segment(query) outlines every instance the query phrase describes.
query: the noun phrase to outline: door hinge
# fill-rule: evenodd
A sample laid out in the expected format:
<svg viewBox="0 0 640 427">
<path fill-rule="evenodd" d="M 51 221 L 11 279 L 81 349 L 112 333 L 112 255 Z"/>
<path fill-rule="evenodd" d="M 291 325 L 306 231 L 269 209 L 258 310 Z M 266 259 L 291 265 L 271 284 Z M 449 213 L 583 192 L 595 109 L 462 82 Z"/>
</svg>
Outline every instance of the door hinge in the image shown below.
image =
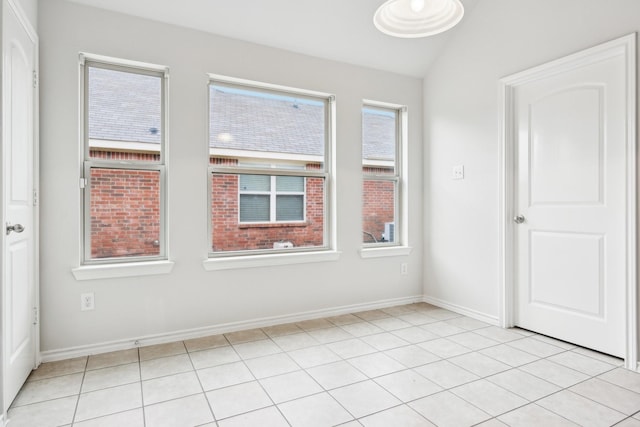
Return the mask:
<svg viewBox="0 0 640 427">
<path fill-rule="evenodd" d="M 38 206 L 38 201 L 39 203 L 38 196 L 38 190 L 34 189 L 33 192 L 33 205 L 34 207 Z"/>
<path fill-rule="evenodd" d="M 38 82 L 38 76 L 36 71 L 34 69 L 33 71 L 33 87 L 34 89 L 37 88 Z"/>
<path fill-rule="evenodd" d="M 80 178 L 80 188 L 83 189 L 87 187 L 88 182 L 86 178 Z"/>
<path fill-rule="evenodd" d="M 37 325 L 39 320 L 38 317 L 38 308 L 36 307 L 33 308 L 34 312 L 34 321 L 33 325 Z"/>
</svg>

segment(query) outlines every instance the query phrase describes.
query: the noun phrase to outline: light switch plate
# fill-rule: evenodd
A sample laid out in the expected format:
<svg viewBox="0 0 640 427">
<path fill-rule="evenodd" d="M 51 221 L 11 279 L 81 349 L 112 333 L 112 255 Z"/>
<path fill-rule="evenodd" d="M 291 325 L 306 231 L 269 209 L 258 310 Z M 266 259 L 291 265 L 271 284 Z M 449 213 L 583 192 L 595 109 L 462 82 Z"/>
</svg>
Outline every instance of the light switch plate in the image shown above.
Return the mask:
<svg viewBox="0 0 640 427">
<path fill-rule="evenodd" d="M 452 179 L 455 180 L 459 180 L 464 179 L 464 166 L 462 165 L 454 165 L 452 169 Z"/>
</svg>

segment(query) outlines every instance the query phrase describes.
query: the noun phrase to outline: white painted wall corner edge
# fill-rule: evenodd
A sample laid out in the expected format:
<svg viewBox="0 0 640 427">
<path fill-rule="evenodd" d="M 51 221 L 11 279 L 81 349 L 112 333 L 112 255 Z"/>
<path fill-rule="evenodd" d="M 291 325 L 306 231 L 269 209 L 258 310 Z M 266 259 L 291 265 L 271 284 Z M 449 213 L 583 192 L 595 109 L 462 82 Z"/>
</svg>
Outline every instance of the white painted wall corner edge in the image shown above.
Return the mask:
<svg viewBox="0 0 640 427">
<path fill-rule="evenodd" d="M 427 296 L 424 296 L 422 300 L 425 302 L 450 311 L 481 321 L 494 326 L 501 326 L 499 317 L 490 315 L 452 303 L 440 299 Z"/>
<path fill-rule="evenodd" d="M 160 334 L 150 335 L 68 348 L 45 351 L 41 353 L 42 362 L 50 362 L 134 348 L 144 346 L 167 343 L 238 331 L 265 327 L 333 316 L 368 310 L 380 309 L 399 305 L 423 302 L 423 296 L 419 295 L 389 299 L 366 303 L 362 303 L 304 312 L 221 324 Z"/>
</svg>

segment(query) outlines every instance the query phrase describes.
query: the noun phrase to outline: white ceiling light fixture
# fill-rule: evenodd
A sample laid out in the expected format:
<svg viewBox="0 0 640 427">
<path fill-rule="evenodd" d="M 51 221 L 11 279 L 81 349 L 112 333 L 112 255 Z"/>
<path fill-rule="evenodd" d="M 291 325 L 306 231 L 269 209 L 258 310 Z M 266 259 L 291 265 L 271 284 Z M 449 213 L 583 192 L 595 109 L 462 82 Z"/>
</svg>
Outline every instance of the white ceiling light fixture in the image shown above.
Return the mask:
<svg viewBox="0 0 640 427">
<path fill-rule="evenodd" d="M 460 0 L 388 0 L 378 8 L 374 16 L 374 25 L 382 32 L 388 35 L 404 38 L 414 38 L 430 36 L 443 32 L 453 27 L 460 22 L 464 14 L 464 8 Z"/>
</svg>

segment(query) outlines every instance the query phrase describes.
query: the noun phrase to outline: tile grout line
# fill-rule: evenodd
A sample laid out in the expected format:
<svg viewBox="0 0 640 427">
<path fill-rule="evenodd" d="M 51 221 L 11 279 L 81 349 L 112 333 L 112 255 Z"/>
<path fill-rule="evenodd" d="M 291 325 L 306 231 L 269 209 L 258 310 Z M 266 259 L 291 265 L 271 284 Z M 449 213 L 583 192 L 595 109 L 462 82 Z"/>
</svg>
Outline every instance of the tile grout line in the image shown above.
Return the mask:
<svg viewBox="0 0 640 427">
<path fill-rule="evenodd" d="M 276 403 L 264 387 L 260 379 L 258 379 L 250 368 L 246 363 L 247 359 L 241 358 L 243 363 L 252 375 L 261 388 L 287 423 L 291 426 L 291 424 L 279 406 L 281 404 L 291 402 L 312 396 L 324 393 L 330 394 L 326 390 L 307 372 L 307 368 L 302 367 L 297 361 L 288 354 L 289 352 L 285 350 L 267 334 L 264 330 L 260 329 L 277 348 L 281 350 L 281 353 L 275 353 L 278 354 L 284 354 L 291 359 L 294 364 L 300 369 L 293 372 L 303 372 L 308 376 L 319 386 L 322 391 L 317 393 L 292 399 L 284 402 Z M 315 338 L 309 334 L 309 331 L 303 329 L 298 326 L 302 331 L 304 333 L 315 340 Z M 284 373 L 282 374 L 275 375 L 265 378 L 272 378 L 283 375 L 287 375 L 289 373 Z M 324 344 L 318 343 L 317 347 L 326 345 Z M 248 360 L 256 359 L 254 358 L 249 358 Z M 266 357 L 273 355 L 261 356 Z M 339 402 L 336 402 L 341 406 Z"/>
<path fill-rule="evenodd" d="M 567 418 L 553 411 L 540 406 L 539 403 L 542 400 L 565 391 L 569 392 L 584 399 L 614 411 L 623 417 L 622 421 L 631 418 L 635 419 L 634 415 L 640 414 L 640 410 L 632 415 L 628 415 L 617 410 L 601 402 L 571 390 L 574 386 L 596 379 L 635 394 L 640 394 L 623 385 L 615 383 L 600 377 L 621 368 L 617 365 L 610 362 L 579 351 L 581 347 L 574 347 L 567 348 L 548 341 L 545 339 L 537 339 L 545 336 L 537 334 L 525 335 L 524 334 L 520 337 L 506 341 L 496 339 L 489 334 L 485 335 L 476 331 L 491 329 L 492 325 L 471 329 L 461 328 L 465 330 L 446 335 L 442 335 L 432 332 L 428 329 L 422 327 L 437 323 L 444 323 L 456 327 L 460 327 L 448 322 L 451 320 L 460 319 L 468 319 L 464 316 L 456 316 L 449 318 L 438 319 L 432 316 L 433 322 L 418 324 L 414 324 L 400 318 L 403 316 L 409 316 L 412 314 L 420 314 L 428 317 L 428 310 L 395 310 L 395 313 L 388 313 L 381 309 L 381 311 L 386 314 L 384 317 L 367 320 L 349 312 L 349 314 L 358 318 L 354 323 L 344 323 L 338 324 L 333 322 L 327 318 L 319 319 L 330 323 L 333 325 L 318 328 L 308 329 L 303 329 L 298 327 L 300 331 L 271 336 L 263 329 L 258 329 L 267 337 L 264 339 L 269 341 L 281 351 L 272 355 L 282 354 L 292 361 L 294 365 L 300 368 L 294 372 L 302 372 L 309 376 L 315 384 L 319 386 L 322 391 L 306 396 L 298 397 L 281 403 L 287 403 L 306 398 L 307 397 L 326 393 L 357 422 L 363 418 L 377 414 L 393 408 L 405 406 L 415 412 L 408 404 L 442 392 L 448 392 L 480 410 L 486 414 L 486 411 L 463 398 L 452 391 L 454 389 L 476 381 L 486 380 L 495 386 L 507 392 L 524 399 L 527 403 L 495 416 L 488 414 L 492 420 L 528 405 L 535 405 L 566 420 Z M 415 369 L 444 361 L 450 363 L 462 370 L 478 376 L 478 379 L 458 384 L 452 387 L 445 388 L 436 383 L 442 390 L 428 395 L 405 402 L 379 383 L 376 381 L 383 377 L 403 372 L 413 372 L 429 381 L 434 382 L 419 373 Z M 557 366 L 560 368 L 569 370 L 585 376 L 585 378 L 573 384 L 566 386 L 560 386 L 559 390 L 540 397 L 535 400 L 530 400 L 523 396 L 489 380 L 489 378 L 506 372 L 515 371 L 519 371 L 558 387 L 558 384 L 553 383 L 542 377 L 519 368 L 521 368 L 544 360 Z M 357 418 L 339 402 L 334 398 L 331 392 L 337 389 L 368 381 L 376 384 L 392 396 L 399 399 L 400 403 L 389 408 L 371 413 Z M 399 331 L 411 329 L 412 328 L 420 328 L 439 337 L 417 342 L 409 341 L 405 344 L 384 349 L 373 347 L 374 352 L 354 355 L 344 357 L 330 346 L 333 344 L 354 340 L 370 345 L 363 339 L 375 335 L 388 334 L 403 341 L 407 341 L 402 336 L 395 334 Z M 328 389 L 324 387 L 309 373 L 309 369 L 324 366 L 339 362 L 344 362 L 357 371 L 365 375 L 365 379 L 349 384 Z M 369 355 L 382 355 L 390 358 L 405 368 L 403 369 L 371 377 L 350 362 L 358 357 L 364 357 Z M 485 356 L 494 362 L 501 363 L 509 368 L 489 375 L 479 375 L 465 367 L 457 364 L 451 360 L 457 357 L 475 354 L 473 353 Z M 291 357 L 290 353 L 296 351 L 314 347 L 322 348 L 337 357 L 339 361 L 324 362 L 318 365 L 311 366 L 307 368 L 302 367 L 299 362 Z M 407 349 L 412 347 L 416 347 L 439 358 L 437 360 L 415 366 L 409 367 L 386 352 L 399 349 Z M 515 366 L 504 362 L 489 355 L 482 353 L 485 350 L 501 346 L 505 345 L 512 349 L 525 353 L 536 358 L 536 360 Z M 552 358 L 557 356 L 570 354 L 584 357 L 590 360 L 604 364 L 611 368 L 604 371 L 593 374 L 582 371 L 576 367 L 581 365 L 566 365 L 555 361 Z M 468 349 L 469 351 L 461 354 L 446 357 L 442 357 L 434 353 L 419 345 L 439 339 L 443 339 L 457 345 Z M 232 349 L 234 353 L 250 373 L 254 380 L 261 388 L 273 405 L 285 419 L 288 424 L 290 424 L 278 406 L 267 392 L 261 381 L 266 379 L 289 374 L 293 372 L 287 372 L 267 376 L 259 380 L 246 362 L 251 360 L 271 356 L 270 354 L 245 358 L 241 357 L 234 345 L 225 335 L 225 340 Z M 315 345 L 287 351 L 282 348 L 274 339 L 280 336 L 292 335 L 297 333 L 302 333 L 316 341 Z M 562 351 L 544 356 L 538 355 L 511 345 L 512 343 L 523 340 L 528 338 L 531 338 L 545 345 L 556 347 Z M 495 341 L 495 345 L 491 345 L 487 347 L 481 347 L 476 349 L 468 347 L 448 338 L 469 333 L 486 340 Z M 320 331 L 332 328 L 338 328 L 350 335 L 348 338 L 343 338 L 332 341 L 320 342 L 311 333 L 315 331 Z M 357 336 L 341 327 L 345 325 L 363 323 L 381 329 L 380 331 Z M 80 384 L 80 389 L 76 397 L 76 401 L 71 423 L 75 423 L 80 399 L 83 394 L 84 384 L 88 371 L 89 356 L 84 361 L 84 367 Z M 372 320 L 384 320 L 386 319 L 396 319 L 405 322 L 407 322 L 408 326 L 396 329 L 388 330 L 377 326 Z M 141 389 L 143 420 L 143 424 L 146 425 L 145 407 L 142 383 L 142 363 L 140 353 L 140 348 L 137 349 L 138 357 L 138 365 L 139 381 Z M 182 346 L 186 350 L 192 370 L 196 375 L 201 389 L 206 399 L 206 393 L 203 386 L 193 361 L 184 341 L 182 341 Z M 226 418 L 238 416 L 260 410 L 265 408 L 260 408 L 231 416 Z M 215 422 L 217 421 L 214 414 L 209 400 L 207 399 L 208 405 Z M 237 345 L 242 344 L 259 341 L 261 341 L 253 339 L 248 341 L 236 342 Z M 152 378 L 154 379 L 167 377 L 180 374 L 176 373 Z M 148 360 L 167 358 L 175 355 L 167 355 Z M 116 386 L 108 387 L 93 391 L 104 390 L 121 386 L 122 384 Z M 225 366 L 229 362 L 213 366 Z M 54 375 L 52 378 L 60 377 L 65 375 Z M 113 366 L 102 367 L 102 369 L 112 368 Z M 114 414 L 109 414 L 96 418 L 100 418 Z M 389 326 L 394 322 L 388 321 Z M 124 410 L 116 413 L 125 412 Z M 422 414 L 418 413 L 423 419 Z M 47 399 L 50 401 L 56 399 Z M 44 380 L 49 378 L 41 378 Z"/>
<path fill-rule="evenodd" d="M 191 353 L 188 350 L 186 345 L 183 340 L 182 343 L 185 348 L 186 353 L 195 375 L 201 390 L 202 390 L 202 394 L 206 401 L 213 421 L 217 426 L 217 420 L 210 402 L 203 387 L 201 379 L 191 357 Z M 181 398 L 188 397 L 189 396 L 184 396 Z"/>
<path fill-rule="evenodd" d="M 77 415 L 77 412 L 79 405 L 80 398 L 82 394 L 82 390 L 84 385 L 84 381 L 86 376 L 87 367 L 88 367 L 89 356 L 87 356 L 85 362 L 85 366 L 83 372 L 82 379 L 80 384 L 80 388 L 78 393 L 76 403 L 71 420 L 71 425 L 75 424 L 75 419 Z"/>
<path fill-rule="evenodd" d="M 568 391 L 605 407 L 621 414 L 626 417 L 627 415 L 622 413 L 614 408 L 609 407 L 603 403 L 595 401 L 585 396 L 583 396 L 570 390 L 570 388 L 576 385 L 590 380 L 598 377 L 588 375 L 588 378 L 571 385 L 567 387 L 563 387 L 549 381 L 545 379 L 524 371 L 524 372 L 529 374 L 539 379 L 554 385 L 560 387 L 560 389 L 534 400 L 530 400 L 525 397 L 520 395 L 501 386 L 492 382 L 494 385 L 518 396 L 528 401 L 528 403 L 524 404 L 498 415 L 493 417 L 497 419 L 502 416 L 522 408 L 530 404 L 534 404 L 568 421 L 573 423 L 573 421 L 565 417 L 565 416 L 545 407 L 537 404 L 542 400 L 554 395 L 558 394 L 564 391 Z M 483 409 L 478 407 L 464 398 L 452 392 L 454 394 L 461 399 L 486 413 Z M 601 375 L 607 372 L 617 369 L 617 367 L 612 367 L 612 369 L 597 375 Z M 516 370 L 520 367 L 515 367 L 509 370 Z M 445 391 L 449 391 L 453 388 L 460 387 L 458 386 L 452 388 Z M 547 358 L 541 358 L 538 360 L 542 360 Z M 489 377 L 487 377 L 480 379 L 485 379 Z M 565 351 L 571 351 L 570 349 Z M 534 361 L 529 363 L 535 363 Z M 583 372 L 577 371 L 575 371 L 581 373 Z M 552 357 L 552 355 L 547 357 Z"/>
<path fill-rule="evenodd" d="M 144 393 L 142 375 L 142 364 L 140 352 L 140 348 L 139 346 L 136 350 L 137 356 L 139 375 L 139 379 L 140 379 L 139 383 L 140 387 L 142 411 L 142 427 L 146 427 L 146 413 L 144 399 Z"/>
</svg>

